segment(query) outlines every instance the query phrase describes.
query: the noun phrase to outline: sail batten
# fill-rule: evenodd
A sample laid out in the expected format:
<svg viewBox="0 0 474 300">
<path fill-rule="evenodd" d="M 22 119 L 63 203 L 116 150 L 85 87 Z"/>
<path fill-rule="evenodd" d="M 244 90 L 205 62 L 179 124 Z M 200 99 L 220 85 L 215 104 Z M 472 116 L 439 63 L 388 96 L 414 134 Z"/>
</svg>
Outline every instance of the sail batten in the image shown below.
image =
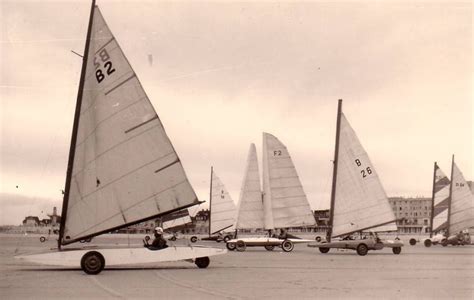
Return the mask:
<svg viewBox="0 0 474 300">
<path fill-rule="evenodd" d="M 331 236 L 335 237 L 360 231 L 370 229 L 377 231 L 393 231 L 397 230 L 395 222 L 396 218 L 381 183 L 376 171 L 367 153 L 360 142 L 355 132 L 350 125 L 345 116 L 339 107 L 338 112 L 338 134 L 336 142 L 338 145 L 336 155 L 337 162 L 334 181 L 334 198 L 331 209 L 332 211 L 332 227 Z"/>
<path fill-rule="evenodd" d="M 137 77 L 116 40 L 105 22 L 99 9 L 95 6 L 91 13 L 90 32 L 85 51 L 85 64 L 81 76 L 84 80 L 80 87 L 78 99 L 82 104 L 79 108 L 76 133 L 72 133 L 75 143 L 71 143 L 72 161 L 69 165 L 71 175 L 67 180 L 68 189 L 63 211 L 65 218 L 61 231 L 60 243 L 65 244 L 113 230 L 194 205 L 199 203 L 195 193 L 188 180 L 178 156 L 169 139 L 158 116 Z"/>
</svg>

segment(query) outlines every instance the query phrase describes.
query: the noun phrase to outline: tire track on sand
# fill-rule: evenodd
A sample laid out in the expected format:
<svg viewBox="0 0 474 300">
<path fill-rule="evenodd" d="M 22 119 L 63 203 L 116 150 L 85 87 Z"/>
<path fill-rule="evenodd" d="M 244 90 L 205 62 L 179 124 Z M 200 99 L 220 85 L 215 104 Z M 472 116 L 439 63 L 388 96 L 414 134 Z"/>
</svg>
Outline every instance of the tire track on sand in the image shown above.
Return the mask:
<svg viewBox="0 0 474 300">
<path fill-rule="evenodd" d="M 117 298 L 125 299 L 126 297 L 119 293 L 113 289 L 108 287 L 100 282 L 95 275 L 91 277 L 89 277 L 93 283 L 101 289 L 108 293 L 110 295 Z M 90 276 L 89 274 L 88 276 Z"/>
<path fill-rule="evenodd" d="M 155 274 L 162 279 L 169 282 L 181 287 L 183 287 L 191 290 L 200 292 L 206 294 L 228 299 L 244 299 L 244 298 L 222 292 L 201 287 L 187 283 L 181 281 L 169 274 L 169 272 L 160 271 L 156 271 Z"/>
</svg>

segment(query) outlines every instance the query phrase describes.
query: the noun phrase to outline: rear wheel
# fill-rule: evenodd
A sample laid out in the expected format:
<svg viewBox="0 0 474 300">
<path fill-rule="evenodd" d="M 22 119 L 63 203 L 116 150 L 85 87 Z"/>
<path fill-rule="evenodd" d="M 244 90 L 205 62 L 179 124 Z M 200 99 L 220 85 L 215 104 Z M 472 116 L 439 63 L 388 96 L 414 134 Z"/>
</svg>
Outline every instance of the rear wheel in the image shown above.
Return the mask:
<svg viewBox="0 0 474 300">
<path fill-rule="evenodd" d="M 246 245 L 244 241 L 240 240 L 239 239 L 236 243 L 236 250 L 240 252 L 242 252 L 246 250 Z"/>
<path fill-rule="evenodd" d="M 96 251 L 90 251 L 83 255 L 83 256 L 81 260 L 81 267 L 82 269 L 86 274 L 93 275 L 99 274 L 104 268 L 105 266 L 105 260 L 102 254 Z"/>
<path fill-rule="evenodd" d="M 263 247 L 268 251 L 273 251 L 274 250 L 274 246 L 272 245 L 267 245 Z"/>
<path fill-rule="evenodd" d="M 43 242 L 42 243 L 46 241 L 46 238 L 43 236 L 41 236 L 39 240 L 41 241 L 39 242 Z"/>
<path fill-rule="evenodd" d="M 199 268 L 207 268 L 210 263 L 210 261 L 209 257 L 198 257 L 200 258 L 196 258 L 195 263 Z"/>
<path fill-rule="evenodd" d="M 401 247 L 396 247 L 392 248 L 392 250 L 393 254 L 397 255 L 401 253 Z"/>
<path fill-rule="evenodd" d="M 236 247 L 235 243 L 227 243 L 226 246 L 228 250 L 233 251 L 237 248 Z"/>
<path fill-rule="evenodd" d="M 289 240 L 285 240 L 284 242 L 283 240 L 282 247 L 283 251 L 287 252 L 291 252 L 294 248 L 294 244 Z"/>
<path fill-rule="evenodd" d="M 197 237 L 196 236 L 192 236 L 190 239 L 191 242 L 193 243 L 197 242 Z"/>
<path fill-rule="evenodd" d="M 358 245 L 356 250 L 358 255 L 363 256 L 367 255 L 368 251 L 368 249 L 367 245 L 363 244 L 360 244 Z"/>
<path fill-rule="evenodd" d="M 329 252 L 330 250 L 330 248 L 324 247 L 319 247 L 319 251 L 324 254 Z"/>
<path fill-rule="evenodd" d="M 413 246 L 416 245 L 417 242 L 416 239 L 412 238 L 409 240 L 409 244 Z"/>
<path fill-rule="evenodd" d="M 424 242 L 425 247 L 431 247 L 432 245 L 432 241 L 430 239 L 426 239 Z"/>
</svg>

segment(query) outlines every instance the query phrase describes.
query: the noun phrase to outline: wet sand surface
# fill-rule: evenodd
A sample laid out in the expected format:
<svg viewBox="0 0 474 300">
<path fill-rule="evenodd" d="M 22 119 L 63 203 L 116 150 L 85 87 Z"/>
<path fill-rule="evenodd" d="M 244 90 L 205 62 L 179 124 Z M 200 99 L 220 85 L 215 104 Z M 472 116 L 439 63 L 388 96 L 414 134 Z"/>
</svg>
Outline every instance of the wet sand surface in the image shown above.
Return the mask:
<svg viewBox="0 0 474 300">
<path fill-rule="evenodd" d="M 328 254 L 320 254 L 317 248 L 309 248 L 303 244 L 296 245 L 292 253 L 287 253 L 277 250 L 270 252 L 260 247 L 249 248 L 244 252 L 230 252 L 225 255 L 211 257 L 211 265 L 206 269 L 198 269 L 194 264 L 187 262 L 166 263 L 142 266 L 107 268 L 97 276 L 86 275 L 79 267 L 75 269 L 36 265 L 14 259 L 15 255 L 40 252 L 56 246 L 55 236 L 41 244 L 38 235 L 1 234 L 0 239 L 0 299 L 62 299 L 151 298 L 174 299 L 253 299 L 258 298 L 291 299 L 313 299 L 317 298 L 342 299 L 474 299 L 474 245 L 453 247 L 434 246 L 427 248 L 420 244 L 413 246 L 408 245 L 408 239 L 402 238 L 405 244 L 400 255 L 394 255 L 390 248 L 371 252 L 365 257 L 358 256 L 354 251 L 332 249 Z M 141 245 L 142 235 L 107 235 L 94 239 L 92 244 L 111 245 L 120 244 Z M 199 244 L 222 248 L 225 244 L 213 242 L 197 242 Z M 188 240 L 177 240 L 174 245 L 187 245 Z"/>
</svg>

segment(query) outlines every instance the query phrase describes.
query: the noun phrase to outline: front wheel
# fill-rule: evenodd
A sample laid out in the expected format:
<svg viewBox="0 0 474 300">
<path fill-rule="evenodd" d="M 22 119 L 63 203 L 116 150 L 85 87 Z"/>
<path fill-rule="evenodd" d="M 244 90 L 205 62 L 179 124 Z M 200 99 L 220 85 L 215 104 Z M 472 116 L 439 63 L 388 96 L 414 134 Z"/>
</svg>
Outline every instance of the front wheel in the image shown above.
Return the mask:
<svg viewBox="0 0 474 300">
<path fill-rule="evenodd" d="M 42 235 L 39 239 L 41 243 L 45 242 L 46 240 L 47 239 L 43 236 Z"/>
<path fill-rule="evenodd" d="M 329 252 L 330 250 L 330 248 L 324 247 L 319 247 L 319 251 L 324 254 Z"/>
<path fill-rule="evenodd" d="M 231 236 L 227 235 L 223 238 L 224 243 L 225 242 L 228 242 L 231 238 Z"/>
<path fill-rule="evenodd" d="M 193 243 L 197 242 L 197 237 L 196 236 L 192 236 L 190 239 L 191 242 Z"/>
<path fill-rule="evenodd" d="M 416 245 L 417 242 L 416 239 L 412 238 L 409 240 L 409 244 L 413 246 Z"/>
<path fill-rule="evenodd" d="M 321 242 L 322 238 L 320 236 L 316 236 L 315 239 L 317 242 Z"/>
<path fill-rule="evenodd" d="M 268 251 L 273 251 L 274 250 L 274 246 L 272 245 L 267 245 L 263 247 Z"/>
<path fill-rule="evenodd" d="M 430 239 L 426 239 L 424 242 L 425 247 L 431 247 L 432 245 L 432 241 Z"/>
<path fill-rule="evenodd" d="M 237 248 L 236 247 L 235 243 L 227 243 L 226 246 L 227 249 L 231 251 L 233 251 Z"/>
<path fill-rule="evenodd" d="M 363 244 L 360 244 L 358 245 L 356 250 L 358 255 L 363 256 L 367 255 L 368 251 L 368 249 L 367 245 Z"/>
<path fill-rule="evenodd" d="M 238 240 L 236 244 L 236 249 L 237 251 L 242 252 L 246 250 L 246 243 L 244 241 L 240 240 Z"/>
<path fill-rule="evenodd" d="M 210 261 L 209 257 L 198 257 L 200 258 L 196 258 L 195 263 L 199 268 L 207 268 L 209 266 L 210 262 Z"/>
<path fill-rule="evenodd" d="M 83 256 L 81 260 L 81 267 L 82 269 L 86 274 L 93 275 L 99 274 L 104 268 L 105 266 L 105 260 L 102 254 L 96 251 L 90 251 L 83 255 Z"/>
<path fill-rule="evenodd" d="M 397 255 L 401 253 L 401 247 L 396 247 L 392 248 L 392 250 L 393 254 Z"/>
<path fill-rule="evenodd" d="M 284 242 L 283 240 L 282 247 L 283 251 L 287 252 L 291 252 L 294 248 L 294 244 L 289 240 L 285 240 Z"/>
</svg>

